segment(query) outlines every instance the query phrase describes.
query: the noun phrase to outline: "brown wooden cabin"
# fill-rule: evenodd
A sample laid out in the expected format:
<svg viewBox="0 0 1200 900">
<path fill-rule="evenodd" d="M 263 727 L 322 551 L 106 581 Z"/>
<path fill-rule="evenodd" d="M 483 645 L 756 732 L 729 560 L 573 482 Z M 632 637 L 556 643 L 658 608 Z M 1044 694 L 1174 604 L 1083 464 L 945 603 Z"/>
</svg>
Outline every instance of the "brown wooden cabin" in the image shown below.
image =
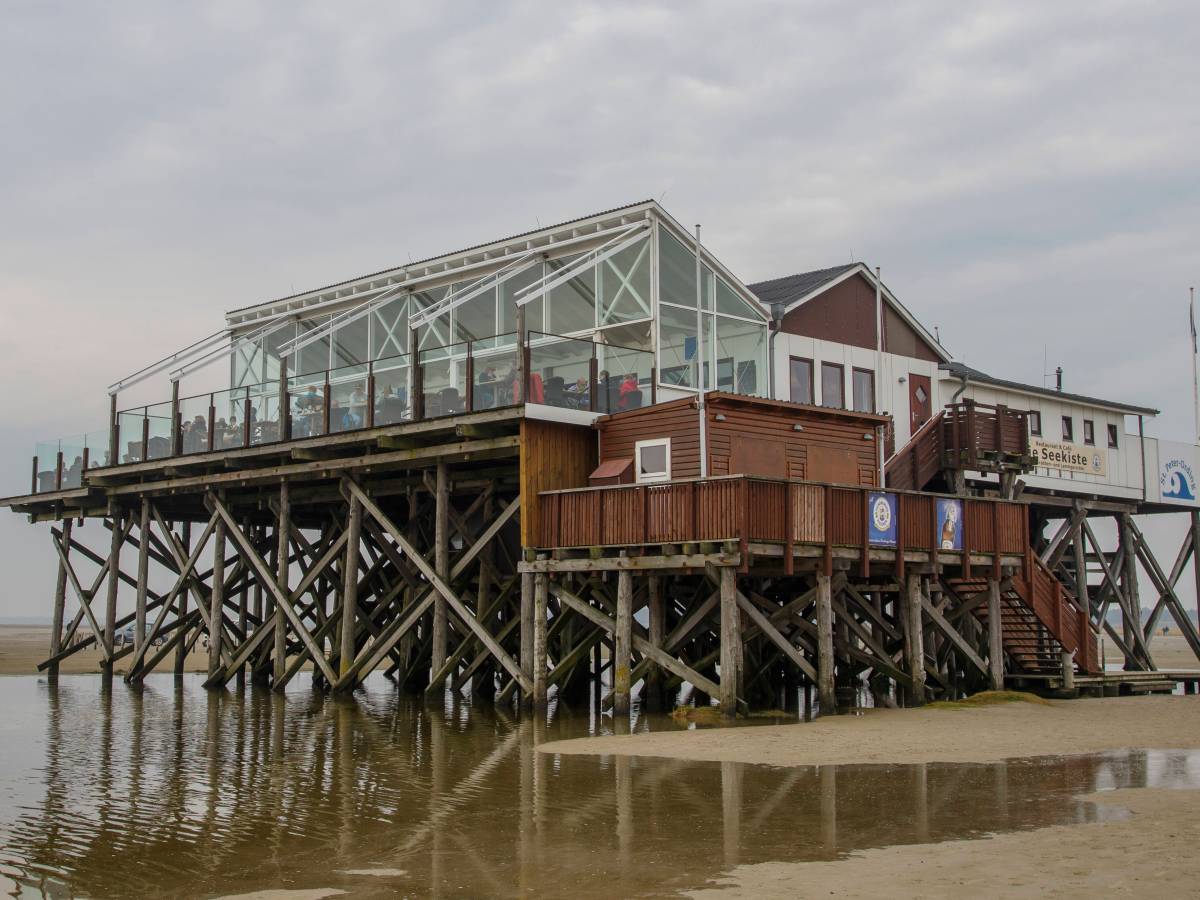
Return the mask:
<svg viewBox="0 0 1200 900">
<path fill-rule="evenodd" d="M 886 416 L 749 397 L 720 391 L 706 394 L 706 423 L 709 476 L 753 475 L 771 478 L 878 487 L 877 428 L 886 424 Z M 599 433 L 599 466 L 592 474 L 590 484 L 648 483 L 700 477 L 699 422 L 696 399 L 687 398 L 622 412 L 600 418 L 595 426 Z M 651 467 L 669 457 L 669 466 L 648 471 L 644 465 L 652 452 Z M 638 478 L 638 463 L 644 463 Z"/>
</svg>

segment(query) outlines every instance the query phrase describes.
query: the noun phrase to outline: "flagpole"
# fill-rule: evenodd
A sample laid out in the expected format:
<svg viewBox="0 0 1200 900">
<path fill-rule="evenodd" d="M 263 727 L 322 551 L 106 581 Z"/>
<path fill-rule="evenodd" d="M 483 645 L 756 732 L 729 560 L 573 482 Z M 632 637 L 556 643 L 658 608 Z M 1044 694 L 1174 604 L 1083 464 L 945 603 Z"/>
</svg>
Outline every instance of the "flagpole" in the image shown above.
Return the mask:
<svg viewBox="0 0 1200 900">
<path fill-rule="evenodd" d="M 1190 329 L 1192 344 L 1193 393 L 1196 435 L 1197 444 L 1200 444 L 1200 373 L 1198 373 L 1197 354 L 1197 333 L 1195 319 L 1194 296 L 1194 287 L 1189 287 L 1189 303 Z"/>
</svg>

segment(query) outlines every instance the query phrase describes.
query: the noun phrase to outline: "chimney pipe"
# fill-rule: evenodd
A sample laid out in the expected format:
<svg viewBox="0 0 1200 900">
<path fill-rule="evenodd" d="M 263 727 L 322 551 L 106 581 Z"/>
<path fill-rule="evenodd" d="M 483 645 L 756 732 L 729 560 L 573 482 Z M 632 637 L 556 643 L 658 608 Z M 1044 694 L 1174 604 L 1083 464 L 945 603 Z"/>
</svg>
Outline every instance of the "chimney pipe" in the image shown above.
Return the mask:
<svg viewBox="0 0 1200 900">
<path fill-rule="evenodd" d="M 1056 369 L 1056 388 L 1058 392 L 1062 392 L 1063 388 L 1063 368 L 1059 365 Z"/>
</svg>

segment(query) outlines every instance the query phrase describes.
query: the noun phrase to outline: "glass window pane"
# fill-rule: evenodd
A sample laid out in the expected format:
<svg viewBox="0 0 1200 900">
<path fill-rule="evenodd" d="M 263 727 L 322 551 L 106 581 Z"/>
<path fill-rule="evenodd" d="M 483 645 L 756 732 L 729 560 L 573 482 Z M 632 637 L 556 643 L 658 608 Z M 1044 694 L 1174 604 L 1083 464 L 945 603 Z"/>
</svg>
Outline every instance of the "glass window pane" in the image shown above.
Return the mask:
<svg viewBox="0 0 1200 900">
<path fill-rule="evenodd" d="M 305 346 L 294 354 L 295 359 L 294 370 L 297 374 L 304 375 L 327 370 L 330 366 L 330 340 L 328 334 Z M 299 335 L 302 339 L 305 334 L 328 324 L 330 316 L 324 316 L 299 322 Z"/>
<path fill-rule="evenodd" d="M 448 346 L 451 342 L 450 315 L 443 314 L 427 324 L 420 327 L 417 334 L 418 348 L 422 350 Z M 413 304 L 412 311 L 418 311 L 426 309 L 443 299 L 448 291 L 448 287 L 442 287 L 414 293 L 410 296 Z"/>
<path fill-rule="evenodd" d="M 549 321 L 547 327 L 550 333 L 564 335 L 593 329 L 595 325 L 595 266 L 583 270 L 579 275 L 549 291 L 548 300 Z M 548 273 L 552 278 L 571 264 L 581 259 L 581 255 L 548 260 L 546 264 Z"/>
<path fill-rule="evenodd" d="M 696 336 L 696 312 L 667 306 L 661 306 L 659 321 L 659 380 L 664 384 L 694 387 L 694 371 L 697 347 Z"/>
<path fill-rule="evenodd" d="M 296 335 L 296 325 L 292 323 L 282 327 L 266 336 L 264 341 L 265 345 L 264 371 L 262 381 L 278 383 L 281 373 L 280 347 L 285 343 L 294 339 Z M 294 357 L 288 357 L 289 374 L 294 374 Z"/>
<path fill-rule="evenodd" d="M 238 346 L 234 351 L 232 357 L 232 378 L 231 385 L 239 386 L 261 382 L 264 378 L 262 340 Z M 285 328 L 280 331 L 290 330 Z"/>
<path fill-rule="evenodd" d="M 543 276 L 542 266 L 534 265 L 504 282 L 500 287 L 500 297 L 501 334 L 516 331 L 516 292 L 538 281 Z M 544 331 L 544 298 L 539 297 L 525 305 L 526 331 Z"/>
<path fill-rule="evenodd" d="M 701 297 L 704 309 L 712 312 L 714 304 L 714 276 L 712 271 L 706 266 L 702 266 L 701 273 Z"/>
<path fill-rule="evenodd" d="M 337 368 L 350 365 L 364 364 L 368 360 L 369 345 L 368 338 L 369 320 L 367 316 L 361 316 L 335 329 L 333 338 L 334 344 L 333 368 Z"/>
<path fill-rule="evenodd" d="M 760 395 L 760 381 L 764 380 L 767 331 L 765 324 L 759 324 L 716 316 L 717 340 L 717 389 L 747 395 Z"/>
<path fill-rule="evenodd" d="M 649 263 L 651 240 L 645 239 L 625 249 L 601 263 L 599 274 L 601 297 L 600 325 L 607 325 L 649 317 L 651 313 L 650 268 Z"/>
<path fill-rule="evenodd" d="M 821 370 L 821 383 L 822 405 L 827 407 L 844 408 L 844 371 L 842 366 L 829 363 L 822 363 Z"/>
<path fill-rule="evenodd" d="M 665 228 L 659 228 L 659 300 L 695 308 L 696 294 L 696 262 L 694 254 L 667 232 Z"/>
<path fill-rule="evenodd" d="M 459 306 L 454 311 L 454 342 L 472 341 L 497 334 L 496 315 L 496 289 L 491 289 Z M 463 285 L 455 285 L 456 290 Z"/>
<path fill-rule="evenodd" d="M 640 458 L 641 468 L 641 474 L 646 475 L 661 474 L 666 472 L 666 446 L 659 444 L 641 446 Z"/>
<path fill-rule="evenodd" d="M 722 279 L 717 279 L 716 288 L 716 312 L 738 316 L 761 319 L 764 317 L 764 311 L 759 307 L 749 305 L 727 284 Z"/>
<path fill-rule="evenodd" d="M 861 412 L 874 412 L 874 376 L 872 372 L 866 370 L 856 369 L 853 372 L 853 410 Z"/>
<path fill-rule="evenodd" d="M 371 360 L 406 354 L 408 350 L 408 298 L 404 295 L 388 301 L 373 311 L 371 315 Z"/>
<path fill-rule="evenodd" d="M 809 360 L 792 357 L 790 361 L 790 397 L 793 402 L 811 405 L 813 401 L 813 363 Z"/>
</svg>

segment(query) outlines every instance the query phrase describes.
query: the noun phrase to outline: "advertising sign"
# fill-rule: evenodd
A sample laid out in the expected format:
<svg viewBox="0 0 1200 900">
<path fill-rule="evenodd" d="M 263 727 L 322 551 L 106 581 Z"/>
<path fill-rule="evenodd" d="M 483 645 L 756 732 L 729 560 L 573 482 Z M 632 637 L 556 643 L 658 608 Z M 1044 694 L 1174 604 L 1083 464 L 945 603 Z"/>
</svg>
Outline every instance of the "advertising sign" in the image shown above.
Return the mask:
<svg viewBox="0 0 1200 900">
<path fill-rule="evenodd" d="M 1191 445 L 1162 441 L 1158 441 L 1159 465 L 1158 481 L 1161 500 L 1165 503 L 1193 506 L 1197 505 L 1197 473 L 1196 458 L 1197 448 Z"/>
<path fill-rule="evenodd" d="M 895 494 L 871 492 L 868 497 L 869 520 L 868 525 L 868 540 L 870 545 L 895 547 L 897 543 L 896 516 L 896 498 Z"/>
<path fill-rule="evenodd" d="M 1100 476 L 1106 476 L 1106 452 L 1091 446 L 1083 446 L 1064 442 L 1060 443 L 1048 442 L 1035 437 L 1031 439 L 1031 448 L 1037 459 L 1037 465 L 1041 468 L 1048 468 Z"/>
<path fill-rule="evenodd" d="M 937 499 L 937 545 L 940 550 L 963 550 L 963 511 L 961 501 L 956 499 Z"/>
</svg>

